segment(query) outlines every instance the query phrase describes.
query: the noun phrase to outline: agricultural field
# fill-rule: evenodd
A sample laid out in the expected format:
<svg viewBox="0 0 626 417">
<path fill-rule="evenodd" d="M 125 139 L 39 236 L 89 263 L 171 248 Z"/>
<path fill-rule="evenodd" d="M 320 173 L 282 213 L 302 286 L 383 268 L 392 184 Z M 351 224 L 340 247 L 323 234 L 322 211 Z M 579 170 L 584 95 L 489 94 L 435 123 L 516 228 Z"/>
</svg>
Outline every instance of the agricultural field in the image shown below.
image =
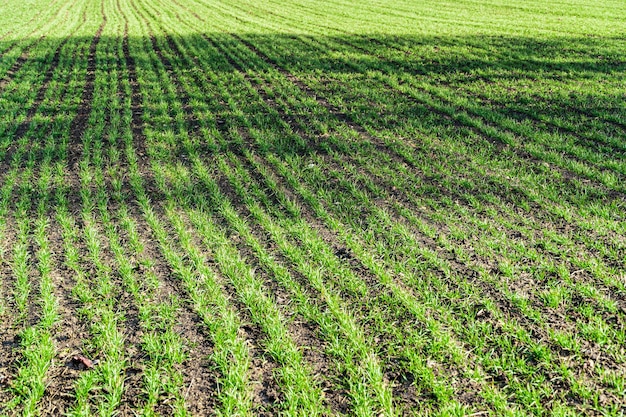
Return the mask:
<svg viewBox="0 0 626 417">
<path fill-rule="evenodd" d="M 626 4 L 621 0 L 328 0 L 7 0 L 0 4 L 0 416 L 547 416 L 623 416 L 626 412 Z"/>
</svg>

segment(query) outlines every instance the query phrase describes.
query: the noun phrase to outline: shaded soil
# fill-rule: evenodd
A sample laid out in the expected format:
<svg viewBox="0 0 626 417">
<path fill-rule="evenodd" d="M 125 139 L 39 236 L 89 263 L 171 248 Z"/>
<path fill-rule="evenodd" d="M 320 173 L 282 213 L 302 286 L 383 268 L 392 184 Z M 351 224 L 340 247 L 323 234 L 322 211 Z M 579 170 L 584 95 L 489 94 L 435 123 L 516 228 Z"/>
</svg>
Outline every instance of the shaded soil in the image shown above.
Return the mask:
<svg viewBox="0 0 626 417">
<path fill-rule="evenodd" d="M 554 173 L 546 185 L 569 190 L 557 206 L 575 213 L 558 214 L 530 195 L 529 184 L 505 179 L 507 172 L 481 172 L 477 154 L 452 155 L 436 137 L 426 146 L 417 138 L 394 136 L 381 120 L 362 116 L 348 105 L 333 105 L 335 91 L 358 89 L 329 74 L 313 84 L 267 54 L 273 41 L 257 35 L 199 33 L 187 38 L 167 32 L 167 22 L 148 16 L 148 6 L 135 3 L 132 13 L 149 23 L 145 43 L 129 36 L 129 18 L 118 1 L 119 52 L 110 65 L 118 65 L 121 101 L 130 107 L 106 116 L 105 127 L 116 133 L 115 116 L 131 113 L 120 132 L 130 132 L 142 184 L 131 184 L 130 159 L 118 137 L 102 147 L 105 184 L 97 210 L 106 210 L 130 260 L 147 304 L 167 304 L 177 300 L 173 330 L 181 338 L 186 359 L 175 365 L 186 410 L 193 416 L 218 414 L 220 373 L 212 362 L 213 338 L 158 244 L 137 196 L 143 186 L 155 216 L 163 223 L 175 247 L 181 243 L 165 212 L 170 184 L 156 181 L 152 164 L 168 164 L 193 172 L 194 151 L 216 182 L 218 193 L 193 183 L 180 199 L 202 199 L 230 241 L 285 318 L 289 334 L 324 393 L 324 405 L 337 414 L 351 415 L 355 410 L 339 358 L 333 351 L 333 341 L 323 338 L 321 325 L 310 321 L 294 308 L 292 297 L 228 221 L 212 211 L 219 193 L 230 204 L 274 262 L 285 267 L 306 293 L 324 312 L 324 297 L 256 221 L 242 193 L 262 190 L 251 197 L 273 217 L 291 219 L 300 215 L 321 243 L 310 247 L 286 230 L 291 246 L 303 251 L 311 274 L 318 273 L 333 290 L 381 360 L 382 378 L 390 388 L 401 414 L 438 412 L 442 402 L 430 382 L 412 371 L 406 352 L 417 353 L 437 382 L 444 381 L 455 399 L 471 416 L 496 412 L 487 398 L 489 390 L 503 397 L 511 407 L 536 414 L 549 413 L 557 400 L 582 414 L 595 415 L 609 409 L 625 411 L 619 385 L 625 374 L 626 353 L 620 344 L 626 329 L 626 294 L 624 287 L 623 191 L 536 157 L 522 146 L 504 144 L 494 131 L 515 136 L 516 132 L 470 109 L 465 113 L 482 123 L 480 128 L 446 109 L 455 103 L 440 97 L 433 103 L 380 80 L 366 84 L 378 92 L 431 116 L 444 128 L 470 136 L 491 149 L 493 159 L 508 155 L 529 170 Z M 75 403 L 75 383 L 87 370 L 79 355 L 98 361 L 89 324 L 79 312 L 84 306 L 75 295 L 76 277 L 66 264 L 60 225 L 51 217 L 48 238 L 53 248 L 53 281 L 60 319 L 53 332 L 57 353 L 46 376 L 46 391 L 38 409 L 43 416 L 67 413 Z M 279 376 L 280 365 L 265 348 L 267 335 L 252 320 L 250 311 L 185 214 L 180 214 L 194 246 L 202 252 L 202 262 L 218 275 L 219 285 L 243 323 L 239 334 L 251 351 L 249 378 L 255 416 L 278 416 L 286 404 Z M 132 416 L 146 403 L 145 369 L 149 358 L 144 345 L 146 331 L 136 297 L 129 293 L 107 239 L 100 211 L 95 213 L 103 266 L 112 270 L 112 310 L 124 314 L 120 324 L 124 339 L 124 392 L 117 414 Z M 77 111 L 69 126 L 67 162 L 62 160 L 71 213 L 85 233 L 80 214 L 85 191 L 97 191 L 95 184 L 80 185 L 79 164 L 86 159 L 82 143 L 93 110 L 97 67 L 96 52 L 108 20 L 102 9 L 103 23 L 87 44 L 85 85 L 76 99 Z M 20 366 L 19 330 L 12 301 L 11 249 L 15 244 L 15 197 L 11 195 L 0 263 L 0 287 L 8 309 L 0 324 L 0 405 L 15 397 L 10 385 Z M 600 146 L 585 134 L 541 119 L 532 109 L 511 110 L 498 101 L 478 97 L 481 106 L 530 124 L 535 130 L 570 136 L 590 150 Z M 73 33 L 50 52 L 47 68 L 23 123 L 15 130 L 15 142 L 29 135 Z M 296 190 L 269 157 L 275 157 L 297 178 L 303 165 L 320 172 L 319 180 L 300 179 L 313 199 Z M 167 95 L 150 112 L 164 117 L 145 120 L 147 82 L 168 84 Z M 604 230 L 585 230 L 586 217 L 574 207 L 577 192 L 585 192 L 593 221 L 608 217 Z M 373 72 L 388 55 L 359 45 L 364 39 L 348 38 L 341 41 L 324 40 L 377 59 Z M 90 286 L 98 288 L 98 273 L 81 234 L 78 253 Z M 218 168 L 216 155 L 250 174 L 241 190 Z M 144 248 L 136 253 L 116 211 L 125 204 Z M 202 12 L 174 0 L 176 18 L 189 30 L 194 29 L 187 16 L 203 22 Z M 1 91 L 32 58 L 25 50 L 0 82 Z M 287 138 L 300 140 L 291 150 L 261 149 L 260 141 Z M 173 137 L 169 156 L 154 152 L 153 131 Z M 552 287 L 568 290 L 566 302 L 554 308 L 543 299 Z M 299 98 L 277 96 L 270 79 L 278 74 Z M 524 403 L 525 387 L 541 385 L 540 405 Z M 366 148 L 387 172 L 362 163 L 366 156 L 351 151 Z M 155 411 L 165 416 L 172 412 L 172 397 L 158 399 Z M 48 151 L 36 149 L 30 161 L 36 178 L 43 175 L 37 167 Z M 27 324 L 37 323 L 39 306 L 32 296 Z M 182 56 L 198 45 L 207 46 L 207 56 Z M 411 306 L 413 300 L 428 306 L 422 320 Z M 348 288 L 347 277 L 364 285 L 364 295 Z M 330 273 L 320 260 L 323 256 L 345 274 Z M 437 329 L 445 337 L 441 347 L 429 338 Z M 31 193 L 35 202 L 39 196 L 25 184 L 13 193 Z M 576 347 L 566 348 L 558 335 L 570 336 Z M 405 51 L 374 37 L 373 45 Z M 464 358 L 453 359 L 445 346 L 454 346 Z M 181 145 L 183 135 L 190 135 L 193 150 Z M 519 267 L 514 276 L 505 272 L 507 262 Z M 198 115 L 196 101 L 203 100 L 207 114 Z M 141 62 L 144 45 L 154 62 Z M 424 344 L 413 346 L 403 341 L 410 336 Z M 316 107 L 302 112 L 304 98 Z M 484 328 L 484 341 L 470 330 Z M 382 274 L 391 277 L 389 286 L 381 285 Z M 317 215 L 317 206 L 329 213 L 326 219 Z M 582 158 L 566 155 L 571 161 L 588 164 Z M 38 276 L 34 272 L 32 290 L 36 294 Z M 283 36 L 297 47 L 297 36 Z M 118 179 L 123 191 L 113 197 Z M 201 94 L 186 87 L 190 79 Z M 429 171 L 422 162 L 442 167 Z M 93 403 L 104 391 L 91 392 Z M 30 245 L 31 263 L 38 248 Z M 418 248 L 437 261 L 428 262 Z M 384 109 L 372 100 L 373 112 Z M 573 107 L 575 114 L 594 113 Z M 183 255 L 185 266 L 196 262 Z M 235 97 L 221 97 L 219 88 Z M 435 199 L 441 206 L 425 206 Z M 221 76 L 227 82 L 216 88 Z M 11 148 L 4 161 L 15 154 Z M 256 63 L 244 62 L 253 55 Z"/>
</svg>

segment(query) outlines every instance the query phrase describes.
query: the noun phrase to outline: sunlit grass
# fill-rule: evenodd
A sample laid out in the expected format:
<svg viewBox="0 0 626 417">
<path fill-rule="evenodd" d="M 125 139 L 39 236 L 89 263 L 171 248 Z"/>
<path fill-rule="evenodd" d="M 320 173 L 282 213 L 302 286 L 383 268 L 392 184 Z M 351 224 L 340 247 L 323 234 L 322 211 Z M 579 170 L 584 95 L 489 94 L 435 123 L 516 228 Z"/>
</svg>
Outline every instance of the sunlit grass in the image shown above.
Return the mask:
<svg viewBox="0 0 626 417">
<path fill-rule="evenodd" d="M 356 5 L 349 1 L 94 0 L 84 3 L 34 0 L 31 8 L 18 4 L 0 5 L 0 311 L 3 325 L 0 385 L 0 414 L 42 415 L 52 411 L 68 415 L 338 415 L 623 415 L 626 321 L 625 204 L 624 5 L 617 0 L 594 4 L 580 0 L 554 2 L 367 0 Z M 93 361 L 93 368 L 75 362 L 79 355 Z"/>
</svg>

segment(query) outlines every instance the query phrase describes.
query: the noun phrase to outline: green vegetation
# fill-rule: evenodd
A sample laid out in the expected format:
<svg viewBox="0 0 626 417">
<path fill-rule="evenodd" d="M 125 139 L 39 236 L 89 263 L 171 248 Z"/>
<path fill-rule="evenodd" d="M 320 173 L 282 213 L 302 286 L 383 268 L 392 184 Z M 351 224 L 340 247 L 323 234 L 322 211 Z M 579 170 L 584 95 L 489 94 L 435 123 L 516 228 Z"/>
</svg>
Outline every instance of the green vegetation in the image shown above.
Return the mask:
<svg viewBox="0 0 626 417">
<path fill-rule="evenodd" d="M 55 0 L 7 1 L 0 10 L 0 415 L 116 415 L 325 416 L 494 415 L 619 416 L 626 413 L 626 9 L 623 2 L 470 0 L 438 1 L 257 0 Z"/>
</svg>

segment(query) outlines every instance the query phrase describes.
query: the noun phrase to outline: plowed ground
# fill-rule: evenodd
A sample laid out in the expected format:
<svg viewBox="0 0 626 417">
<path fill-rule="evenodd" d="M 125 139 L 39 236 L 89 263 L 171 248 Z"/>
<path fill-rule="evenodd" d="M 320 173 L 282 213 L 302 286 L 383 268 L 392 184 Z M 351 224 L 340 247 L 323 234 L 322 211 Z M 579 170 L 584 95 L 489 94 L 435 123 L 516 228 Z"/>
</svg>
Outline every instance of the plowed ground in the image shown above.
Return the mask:
<svg viewBox="0 0 626 417">
<path fill-rule="evenodd" d="M 626 92 L 626 6 L 621 2 L 548 1 L 367 1 L 259 0 L 63 0 L 7 1 L 0 8 L 0 415 L 302 415 L 496 415 L 623 415 L 626 411 Z"/>
</svg>

